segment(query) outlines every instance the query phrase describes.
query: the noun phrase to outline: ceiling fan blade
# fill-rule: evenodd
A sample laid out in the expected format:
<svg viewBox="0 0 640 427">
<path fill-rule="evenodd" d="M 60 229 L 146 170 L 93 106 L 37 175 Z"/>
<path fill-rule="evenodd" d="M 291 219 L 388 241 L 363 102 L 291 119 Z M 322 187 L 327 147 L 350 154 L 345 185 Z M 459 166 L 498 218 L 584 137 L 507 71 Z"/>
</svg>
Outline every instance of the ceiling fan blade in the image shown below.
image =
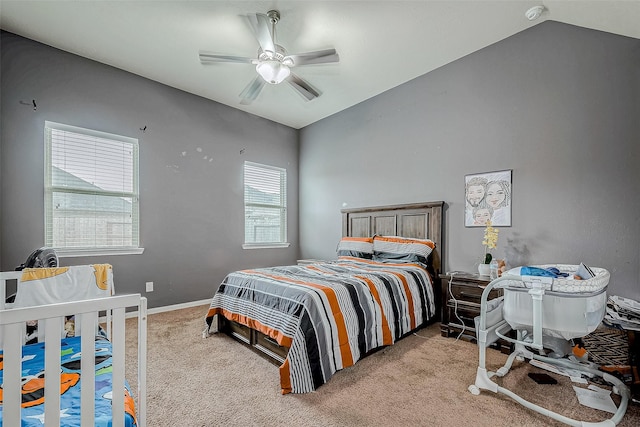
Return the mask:
<svg viewBox="0 0 640 427">
<path fill-rule="evenodd" d="M 269 28 L 270 20 L 268 16 L 264 14 L 260 14 L 259 13 L 247 15 L 255 36 L 263 51 L 275 52 L 276 51 L 272 36 Z"/>
<path fill-rule="evenodd" d="M 321 95 L 321 93 L 310 85 L 310 84 L 303 79 L 296 75 L 292 73 L 286 80 L 292 87 L 308 101 L 310 101 Z"/>
<path fill-rule="evenodd" d="M 237 56 L 227 55 L 222 55 L 216 54 L 209 52 L 200 51 L 199 56 L 202 64 L 209 64 L 221 62 L 247 63 L 251 63 L 255 59 L 250 58 Z"/>
<path fill-rule="evenodd" d="M 291 66 L 297 66 L 314 64 L 331 63 L 339 62 L 339 56 L 335 49 L 325 49 L 325 50 L 296 54 L 289 55 L 284 58 L 283 61 L 286 64 L 288 59 L 293 62 Z"/>
<path fill-rule="evenodd" d="M 244 90 L 240 93 L 241 101 L 240 103 L 244 105 L 249 105 L 252 101 L 256 99 L 259 94 L 264 86 L 266 82 L 264 80 L 261 76 L 256 76 L 253 81 L 246 86 Z"/>
</svg>

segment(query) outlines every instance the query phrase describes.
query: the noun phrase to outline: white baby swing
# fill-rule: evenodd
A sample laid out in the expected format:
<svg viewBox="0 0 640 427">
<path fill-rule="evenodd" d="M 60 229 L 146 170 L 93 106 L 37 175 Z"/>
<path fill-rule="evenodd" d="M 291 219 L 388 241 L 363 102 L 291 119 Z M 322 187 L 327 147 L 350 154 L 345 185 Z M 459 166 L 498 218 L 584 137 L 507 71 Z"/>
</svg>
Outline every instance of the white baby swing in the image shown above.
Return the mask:
<svg viewBox="0 0 640 427">
<path fill-rule="evenodd" d="M 582 337 L 594 331 L 602 321 L 606 310 L 606 289 L 610 275 L 606 269 L 592 268 L 595 277 L 585 280 L 573 280 L 578 266 L 559 265 L 555 266 L 540 266 L 540 268 L 554 267 L 571 275 L 567 279 L 559 278 L 505 274 L 489 283 L 484 290 L 481 299 L 481 315 L 475 319 L 479 352 L 479 364 L 474 385 L 469 385 L 469 392 L 479 396 L 481 389 L 504 394 L 527 408 L 572 426 L 615 426 L 621 421 L 626 411 L 630 393 L 626 385 L 614 376 L 600 371 L 587 364 L 561 357 L 570 353 L 571 346 L 568 340 Z M 541 361 L 556 366 L 580 371 L 592 376 L 597 375 L 616 387 L 621 397 L 620 403 L 612 417 L 600 422 L 587 422 L 572 419 L 525 400 L 513 392 L 496 384 L 491 378 L 495 376 L 502 377 L 507 374 L 516 358 Z M 486 348 L 500 338 L 513 343 L 515 347 L 504 365 L 495 372 L 486 370 Z M 505 296 L 488 300 L 489 293 L 495 288 L 502 288 Z M 516 331 L 516 340 L 505 335 L 512 330 Z M 544 349 L 553 350 L 549 355 L 545 355 Z"/>
</svg>

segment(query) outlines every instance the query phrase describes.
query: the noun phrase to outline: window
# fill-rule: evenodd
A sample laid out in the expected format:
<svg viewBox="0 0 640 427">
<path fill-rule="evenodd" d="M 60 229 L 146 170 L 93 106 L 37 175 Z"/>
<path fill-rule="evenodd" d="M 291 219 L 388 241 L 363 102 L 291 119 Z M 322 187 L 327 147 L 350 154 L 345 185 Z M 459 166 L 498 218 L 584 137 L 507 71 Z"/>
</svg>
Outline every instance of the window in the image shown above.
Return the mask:
<svg viewBox="0 0 640 427">
<path fill-rule="evenodd" d="M 142 253 L 139 243 L 138 170 L 138 139 L 125 137 L 46 121 L 45 126 L 45 245 L 55 248 L 63 256 L 108 254 L 119 253 Z"/>
<path fill-rule="evenodd" d="M 285 169 L 249 162 L 244 162 L 244 194 L 245 216 L 245 243 L 242 248 L 267 247 L 285 247 L 290 246 L 287 242 L 286 171 Z"/>
</svg>

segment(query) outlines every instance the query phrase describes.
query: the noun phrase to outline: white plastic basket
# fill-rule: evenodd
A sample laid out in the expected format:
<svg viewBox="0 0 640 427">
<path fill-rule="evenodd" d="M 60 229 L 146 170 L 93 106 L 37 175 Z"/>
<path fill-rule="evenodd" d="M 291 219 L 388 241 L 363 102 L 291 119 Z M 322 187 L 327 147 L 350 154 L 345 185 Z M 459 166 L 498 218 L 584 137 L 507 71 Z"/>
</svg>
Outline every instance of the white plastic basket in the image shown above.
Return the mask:
<svg viewBox="0 0 640 427">
<path fill-rule="evenodd" d="M 606 304 L 607 300 L 606 289 L 610 276 L 607 270 L 600 268 L 591 268 L 596 277 L 584 280 L 577 280 L 572 277 L 577 270 L 579 266 L 565 265 L 545 265 L 536 267 L 545 268 L 554 267 L 563 272 L 571 273 L 569 277 L 552 279 L 550 283 L 543 283 L 545 290 L 542 302 L 542 334 L 558 338 L 569 339 L 582 337 L 594 331 L 600 324 L 606 311 Z M 533 327 L 533 302 L 528 290 L 532 285 L 528 280 L 527 276 L 523 276 L 521 280 L 508 281 L 508 285 L 504 289 L 504 301 L 503 316 L 513 329 L 532 331 Z"/>
<path fill-rule="evenodd" d="M 565 278 L 553 278 L 550 283 L 544 285 L 545 290 L 566 293 L 591 293 L 599 291 L 607 287 L 610 278 L 610 274 L 606 269 L 594 267 L 591 268 L 595 275 L 593 278 L 578 280 L 573 277 L 576 273 L 579 267 L 578 265 L 570 265 L 559 264 L 555 265 L 540 265 L 534 266 L 545 269 L 553 267 L 564 273 L 569 273 L 569 276 Z M 511 281 L 505 286 L 520 287 L 524 287 L 531 288 L 530 283 L 527 282 L 527 277 L 534 277 L 532 276 L 522 276 L 522 281 L 518 280 Z"/>
</svg>

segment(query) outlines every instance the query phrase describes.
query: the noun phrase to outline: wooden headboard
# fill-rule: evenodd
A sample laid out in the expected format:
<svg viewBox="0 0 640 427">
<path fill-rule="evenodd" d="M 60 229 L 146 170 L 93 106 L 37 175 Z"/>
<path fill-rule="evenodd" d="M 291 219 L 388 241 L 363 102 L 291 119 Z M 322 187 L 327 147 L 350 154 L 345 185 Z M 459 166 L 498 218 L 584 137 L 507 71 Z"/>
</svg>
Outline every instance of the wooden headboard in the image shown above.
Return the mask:
<svg viewBox="0 0 640 427">
<path fill-rule="evenodd" d="M 444 203 L 443 201 L 385 206 L 346 209 L 342 209 L 342 235 L 354 237 L 371 237 L 375 235 L 398 236 L 413 238 L 430 239 L 437 245 L 432 254 L 432 265 L 437 276 L 444 266 L 443 257 L 443 233 L 442 214 Z"/>
</svg>

